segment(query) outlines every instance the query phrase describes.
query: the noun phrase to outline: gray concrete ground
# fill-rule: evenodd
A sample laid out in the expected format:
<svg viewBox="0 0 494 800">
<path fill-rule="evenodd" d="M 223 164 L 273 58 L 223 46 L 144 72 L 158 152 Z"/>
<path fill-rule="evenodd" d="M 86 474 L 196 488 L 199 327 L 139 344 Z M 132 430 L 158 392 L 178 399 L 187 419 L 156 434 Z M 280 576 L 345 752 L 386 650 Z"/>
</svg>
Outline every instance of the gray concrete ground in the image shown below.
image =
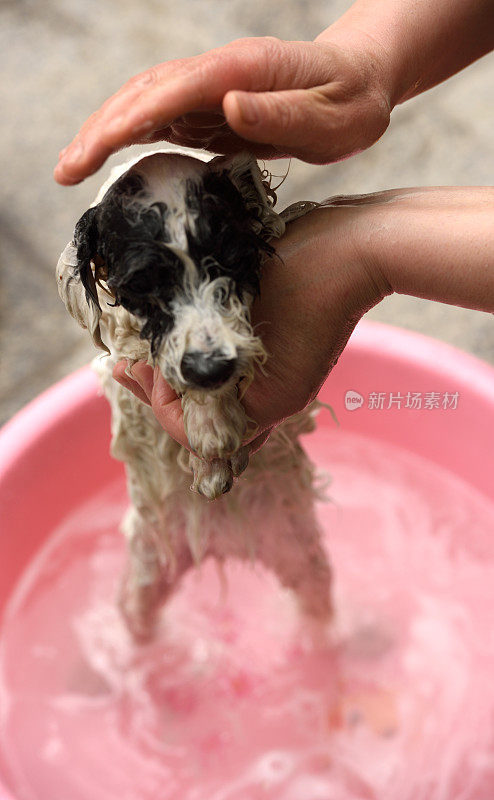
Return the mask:
<svg viewBox="0 0 494 800">
<path fill-rule="evenodd" d="M 249 0 L 180 0 L 3 0 L 0 10 L 0 49 L 4 77 L 1 92 L 3 115 L 0 140 L 3 163 L 0 187 L 0 422 L 4 420 L 50 384 L 91 358 L 93 352 L 86 336 L 67 315 L 55 288 L 54 269 L 60 251 L 71 237 L 75 221 L 88 206 L 110 166 L 77 187 L 63 188 L 53 182 L 51 173 L 59 150 L 70 140 L 84 119 L 129 77 L 151 65 L 175 57 L 193 55 L 241 36 L 272 34 L 287 39 L 311 39 L 349 6 L 351 0 Z M 320 168 L 295 162 L 280 194 L 284 204 L 300 198 L 321 199 L 335 193 L 358 193 L 399 186 L 492 184 L 494 180 L 493 93 L 494 59 L 492 54 L 444 84 L 394 112 L 390 129 L 374 148 L 344 163 Z M 494 363 L 494 321 L 489 315 L 395 295 L 370 313 L 370 317 L 419 330 L 446 340 Z M 118 155 L 111 158 L 112 165 L 123 158 Z M 274 171 L 283 172 L 282 163 Z"/>
</svg>

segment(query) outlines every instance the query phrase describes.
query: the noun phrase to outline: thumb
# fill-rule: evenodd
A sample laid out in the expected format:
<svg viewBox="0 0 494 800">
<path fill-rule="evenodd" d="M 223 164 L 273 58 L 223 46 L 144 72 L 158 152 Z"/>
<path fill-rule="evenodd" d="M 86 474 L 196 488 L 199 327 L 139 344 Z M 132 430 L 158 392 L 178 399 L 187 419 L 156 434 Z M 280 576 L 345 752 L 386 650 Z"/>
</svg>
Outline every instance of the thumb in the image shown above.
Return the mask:
<svg viewBox="0 0 494 800">
<path fill-rule="evenodd" d="M 181 401 L 175 392 L 163 377 L 159 367 L 156 367 L 154 373 L 154 382 L 151 397 L 151 406 L 157 420 L 167 433 L 186 449 L 190 450 L 190 445 L 185 433 Z"/>
<path fill-rule="evenodd" d="M 332 143 L 329 139 L 330 130 L 334 127 L 336 112 L 321 90 L 311 89 L 296 89 L 283 91 L 265 92 L 231 91 L 226 94 L 223 100 L 223 108 L 228 124 L 238 135 L 247 140 L 271 145 L 279 150 L 316 163 L 326 163 L 337 157 L 338 142 Z"/>
</svg>

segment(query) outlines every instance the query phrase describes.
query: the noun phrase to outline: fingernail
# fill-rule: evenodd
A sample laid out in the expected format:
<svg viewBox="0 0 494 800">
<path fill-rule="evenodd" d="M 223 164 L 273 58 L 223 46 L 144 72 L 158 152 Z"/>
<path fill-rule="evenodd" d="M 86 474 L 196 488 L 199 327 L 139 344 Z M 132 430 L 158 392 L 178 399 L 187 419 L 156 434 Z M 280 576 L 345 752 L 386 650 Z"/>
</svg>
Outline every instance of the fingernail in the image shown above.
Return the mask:
<svg viewBox="0 0 494 800">
<path fill-rule="evenodd" d="M 131 364 L 129 364 L 128 368 L 128 372 L 134 380 L 140 383 L 140 379 L 139 378 L 134 372 L 134 365 L 139 362 L 134 362 Z"/>
<path fill-rule="evenodd" d="M 67 146 L 60 151 L 58 156 L 59 160 L 63 158 L 65 154 L 68 151 L 69 147 Z"/>
<path fill-rule="evenodd" d="M 83 146 L 81 142 L 78 142 L 73 145 L 69 146 L 66 150 L 66 152 L 62 159 L 64 163 L 70 163 L 78 161 L 82 155 L 84 150 Z"/>
<path fill-rule="evenodd" d="M 135 360 L 128 358 L 124 358 L 127 363 L 125 370 L 125 373 L 128 377 L 133 378 L 132 374 L 131 369 L 135 362 Z"/>
<path fill-rule="evenodd" d="M 240 115 L 242 119 L 246 124 L 253 125 L 259 123 L 259 116 L 256 102 L 246 94 L 239 95 L 235 95 L 235 97 Z"/>
</svg>

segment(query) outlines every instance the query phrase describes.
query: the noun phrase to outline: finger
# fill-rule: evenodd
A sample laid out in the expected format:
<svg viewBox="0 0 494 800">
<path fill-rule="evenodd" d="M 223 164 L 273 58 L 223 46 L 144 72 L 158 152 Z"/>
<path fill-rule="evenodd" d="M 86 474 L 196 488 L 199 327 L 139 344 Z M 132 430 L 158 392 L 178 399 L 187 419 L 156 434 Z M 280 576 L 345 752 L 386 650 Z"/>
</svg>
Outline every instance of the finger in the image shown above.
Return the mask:
<svg viewBox="0 0 494 800">
<path fill-rule="evenodd" d="M 151 405 L 150 401 L 138 382 L 134 381 L 126 374 L 127 362 L 124 360 L 117 362 L 113 370 L 113 375 L 114 379 L 131 392 L 140 400 L 148 405 Z"/>
<path fill-rule="evenodd" d="M 133 364 L 130 368 L 130 372 L 145 394 L 150 403 L 151 400 L 154 382 L 154 371 L 152 367 L 146 363 L 141 361 Z"/>
<path fill-rule="evenodd" d="M 326 163 L 339 157 L 341 149 L 351 147 L 351 143 L 341 141 L 341 132 L 338 130 L 338 137 L 331 143 L 331 133 L 336 124 L 341 124 L 341 117 L 336 115 L 334 105 L 322 90 L 310 89 L 299 89 L 286 91 L 260 93 L 232 91 L 227 93 L 223 102 L 224 112 L 230 126 L 240 137 L 252 142 L 275 144 L 276 148 L 294 155 L 300 158 L 318 163 Z"/>
<path fill-rule="evenodd" d="M 54 173 L 55 180 L 65 185 L 76 183 L 99 168 L 112 153 L 124 146 L 142 140 L 143 136 L 152 136 L 153 131 L 167 126 L 175 119 L 189 113 L 204 110 L 221 112 L 221 99 L 226 89 L 236 85 L 249 89 L 248 66 L 244 70 L 243 80 L 239 76 L 239 70 L 234 68 L 235 57 L 231 54 L 226 63 L 218 51 L 212 51 L 201 56 L 161 64 L 132 79 L 87 120 L 76 137 L 65 151 Z M 229 70 L 232 83 L 225 83 L 225 77 Z"/>
<path fill-rule="evenodd" d="M 177 442 L 190 451 L 191 447 L 185 433 L 181 401 L 175 392 L 163 377 L 159 368 L 155 368 L 154 383 L 151 399 L 151 403 L 153 411 L 158 421 L 170 436 L 176 440 Z"/>
<path fill-rule="evenodd" d="M 64 185 L 71 185 L 79 182 L 85 177 L 98 169 L 104 162 L 117 148 L 113 149 L 105 144 L 104 140 L 100 138 L 100 147 L 99 152 L 95 153 L 91 166 L 85 174 L 81 172 L 80 166 L 86 156 L 85 145 L 93 130 L 101 128 L 104 118 L 111 119 L 117 117 L 143 93 L 156 78 L 156 68 L 153 67 L 127 81 L 118 91 L 104 102 L 101 107 L 88 118 L 70 144 L 59 153 L 59 162 L 55 168 L 54 173 L 55 180 Z M 142 131 L 136 132 L 135 143 L 145 141 Z"/>
<path fill-rule="evenodd" d="M 287 392 L 286 380 L 290 372 L 290 365 L 283 362 L 279 355 L 275 359 L 269 359 L 262 372 L 257 368 L 253 381 L 242 398 L 242 403 L 249 419 L 255 420 L 257 427 L 254 436 L 262 435 L 267 431 L 271 431 L 293 413 L 301 409 L 300 407 L 292 408 L 293 392 Z M 269 352 L 269 336 L 262 339 Z M 291 352 L 288 344 L 285 348 L 287 352 Z M 276 348 L 275 352 L 279 352 Z"/>
<path fill-rule="evenodd" d="M 248 91 L 280 89 L 295 85 L 307 86 L 314 82 L 314 78 L 320 69 L 320 59 L 314 57 L 314 44 L 306 42 L 285 42 L 269 37 L 240 40 L 224 47 L 189 59 L 161 64 L 129 82 L 97 112 L 92 115 L 55 170 L 55 179 L 61 183 L 76 183 L 96 170 L 113 151 L 142 139 L 143 134 L 151 135 L 153 131 L 167 126 L 175 119 L 191 112 L 221 110 L 222 97 L 233 88 Z"/>
<path fill-rule="evenodd" d="M 269 438 L 272 432 L 273 428 L 268 428 L 259 435 L 248 444 L 249 448 L 249 454 L 252 455 L 256 453 L 266 442 Z"/>
<path fill-rule="evenodd" d="M 115 136 L 123 136 L 125 132 L 151 123 L 156 127 L 170 124 L 174 120 L 192 113 L 203 112 L 214 113 L 221 112 L 222 99 L 231 88 L 247 91 L 279 90 L 294 86 L 307 87 L 313 85 L 315 78 L 321 79 L 321 67 L 324 62 L 322 52 L 314 51 L 314 44 L 306 42 L 284 42 L 273 37 L 242 39 L 202 55 L 171 64 L 164 63 L 155 69 L 158 78 L 127 107 L 122 120 L 115 116 L 114 109 L 105 111 L 106 134 L 112 136 L 115 127 Z"/>
</svg>

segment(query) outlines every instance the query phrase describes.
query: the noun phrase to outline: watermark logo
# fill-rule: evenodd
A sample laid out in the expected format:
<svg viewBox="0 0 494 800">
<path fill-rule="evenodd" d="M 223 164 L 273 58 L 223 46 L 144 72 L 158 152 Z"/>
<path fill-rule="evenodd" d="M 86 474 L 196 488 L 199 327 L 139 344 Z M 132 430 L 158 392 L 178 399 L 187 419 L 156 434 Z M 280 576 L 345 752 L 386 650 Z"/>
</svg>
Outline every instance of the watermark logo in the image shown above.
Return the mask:
<svg viewBox="0 0 494 800">
<path fill-rule="evenodd" d="M 353 390 L 349 390 L 345 393 L 344 402 L 346 410 L 351 411 L 361 408 L 365 404 L 367 409 L 379 411 L 394 409 L 426 410 L 428 411 L 436 409 L 449 410 L 457 410 L 460 396 L 458 391 L 454 392 L 447 391 L 443 392 L 432 391 L 428 392 L 416 392 L 412 391 L 404 392 L 370 392 L 366 398 L 358 392 Z"/>
<path fill-rule="evenodd" d="M 348 390 L 345 394 L 344 402 L 345 404 L 345 408 L 349 411 L 353 411 L 359 408 L 363 405 L 364 401 L 364 397 L 359 393 L 352 390 Z"/>
</svg>

